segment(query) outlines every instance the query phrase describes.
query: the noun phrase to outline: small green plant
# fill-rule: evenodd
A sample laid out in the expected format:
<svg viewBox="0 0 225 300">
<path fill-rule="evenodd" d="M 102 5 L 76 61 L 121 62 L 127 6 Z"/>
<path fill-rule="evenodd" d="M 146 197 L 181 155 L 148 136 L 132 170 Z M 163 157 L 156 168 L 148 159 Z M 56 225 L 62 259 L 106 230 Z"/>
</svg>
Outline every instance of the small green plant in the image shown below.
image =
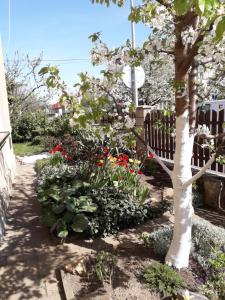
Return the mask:
<svg viewBox="0 0 225 300">
<path fill-rule="evenodd" d="M 147 247 L 150 246 L 151 242 L 150 235 L 148 233 L 144 232 L 143 232 L 140 237 L 140 238 L 145 246 Z"/>
<path fill-rule="evenodd" d="M 215 253 L 215 257 L 208 260 L 208 261 L 210 268 L 208 274 L 208 279 L 204 285 L 202 286 L 202 290 L 204 294 L 208 297 L 213 300 L 225 300 L 225 253 L 219 250 L 215 250 L 214 255 Z"/>
<path fill-rule="evenodd" d="M 188 287 L 187 286 L 183 278 L 174 270 L 170 267 L 166 265 L 164 265 L 160 263 L 153 263 L 145 268 L 142 272 L 142 277 L 144 280 L 148 285 L 151 290 L 158 292 L 162 296 L 176 295 L 179 289 L 184 288 Z"/>
<path fill-rule="evenodd" d="M 117 262 L 117 257 L 112 254 L 108 252 L 103 251 L 99 251 L 96 257 L 96 262 L 94 268 L 94 272 L 96 275 L 99 281 L 103 282 L 101 283 L 107 282 L 111 284 L 113 275 Z"/>
</svg>

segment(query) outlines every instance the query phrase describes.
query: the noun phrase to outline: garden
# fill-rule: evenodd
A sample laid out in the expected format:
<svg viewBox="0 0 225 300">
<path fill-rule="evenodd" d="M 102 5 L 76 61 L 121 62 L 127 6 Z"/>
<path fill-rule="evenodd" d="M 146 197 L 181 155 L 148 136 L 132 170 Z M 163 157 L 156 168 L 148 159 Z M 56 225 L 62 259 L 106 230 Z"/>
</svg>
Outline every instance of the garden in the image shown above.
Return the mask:
<svg viewBox="0 0 225 300">
<path fill-rule="evenodd" d="M 42 208 L 40 220 L 43 225 L 48 227 L 50 232 L 57 237 L 59 242 L 66 243 L 71 240 L 78 245 L 83 241 L 96 240 L 96 249 L 92 254 L 80 253 L 80 257 L 62 268 L 64 281 L 69 281 L 72 289 L 78 300 L 81 296 L 94 297 L 103 295 L 117 299 L 124 299 L 129 289 L 131 298 L 138 294 L 138 299 L 181 299 L 192 299 L 193 293 L 204 294 L 210 299 L 224 299 L 225 237 L 225 230 L 197 217 L 193 220 L 192 235 L 192 243 L 189 268 L 178 270 L 163 264 L 167 252 L 172 239 L 172 224 L 164 215 L 172 214 L 172 202 L 165 199 L 158 201 L 152 201 L 151 189 L 143 178 L 145 176 L 154 178 L 165 173 L 158 165 L 152 153 L 138 159 L 134 148 L 127 148 L 115 143 L 108 138 L 99 139 L 93 129 L 78 129 L 68 132 L 68 126 L 63 135 L 59 137 L 48 136 L 45 143 L 49 151 L 48 157 L 36 162 L 35 168 L 38 177 L 37 188 L 37 197 Z M 126 242 L 121 244 L 117 247 L 101 246 L 102 240 L 113 239 L 121 235 Z M 197 186 L 193 186 L 193 203 L 196 208 L 202 205 L 202 196 Z M 129 235 L 129 230 L 135 230 L 135 243 Z"/>
<path fill-rule="evenodd" d="M 225 164 L 224 124 L 216 133 L 204 124 L 197 124 L 196 117 L 198 105 L 213 89 L 217 95 L 224 95 L 224 62 L 223 58 L 225 23 L 223 1 L 199 0 L 195 1 L 144 1 L 142 5 L 132 9 L 129 18 L 132 22 L 142 22 L 151 26 L 151 35 L 141 48 L 134 48 L 129 40 L 123 46 L 111 49 L 102 39 L 99 32 L 92 34 L 89 38 L 93 44 L 91 55 L 92 64 L 103 68 L 100 78 L 84 73 L 79 73 L 79 82 L 75 84 L 72 92 L 61 78 L 59 69 L 55 66 L 45 66 L 38 72 L 49 91 L 55 91 L 67 112 L 64 116 L 50 119 L 43 112 L 28 112 L 13 120 L 13 135 L 15 151 L 18 155 L 24 154 L 21 142 L 26 142 L 25 153 L 34 154 L 41 151 L 47 152 L 46 157 L 36 161 L 35 168 L 37 179 L 36 187 L 37 199 L 41 208 L 40 222 L 59 243 L 73 243 L 80 247 L 79 257 L 59 268 L 64 287 L 70 285 L 74 299 L 160 299 L 183 300 L 198 299 L 225 300 L 225 225 L 217 226 L 195 214 L 195 210 L 205 203 L 198 179 L 215 163 Z M 172 156 L 173 167 L 162 160 L 158 149 L 154 150 L 145 130 L 144 118 L 140 113 L 140 106 L 136 107 L 132 93 L 124 85 L 122 79 L 124 67 L 128 65 L 134 70 L 137 66 L 149 67 L 149 60 L 152 65 L 146 84 L 139 92 L 145 104 L 150 104 L 153 111 L 155 103 L 165 102 L 165 98 L 171 102 L 162 109 L 162 117 L 152 125 L 169 133 L 168 141 L 176 147 Z M 193 149 L 197 137 L 208 161 L 192 174 Z M 157 188 L 160 193 L 168 183 L 173 189 L 173 197 L 155 197 Z M 123 6 L 124 1 L 93 0 L 92 3 Z M 164 127 L 162 119 L 173 115 L 175 128 Z M 214 74 L 214 78 L 208 78 L 207 84 L 202 87 L 198 80 L 204 81 L 208 70 Z M 158 140 L 163 143 L 163 136 L 157 135 Z M 152 90 L 151 101 L 148 91 Z M 175 68 L 171 72 L 170 64 Z"/>
</svg>

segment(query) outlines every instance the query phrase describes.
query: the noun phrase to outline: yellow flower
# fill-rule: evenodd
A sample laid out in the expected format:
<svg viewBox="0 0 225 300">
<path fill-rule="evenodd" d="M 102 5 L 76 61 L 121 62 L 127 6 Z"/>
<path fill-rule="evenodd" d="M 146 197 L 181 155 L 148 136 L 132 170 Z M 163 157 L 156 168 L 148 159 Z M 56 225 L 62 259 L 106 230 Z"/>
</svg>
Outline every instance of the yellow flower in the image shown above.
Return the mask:
<svg viewBox="0 0 225 300">
<path fill-rule="evenodd" d="M 140 164 L 142 162 L 138 160 L 133 161 L 136 163 L 134 164 Z"/>
<path fill-rule="evenodd" d="M 135 161 L 133 159 L 129 159 L 129 162 L 132 163 Z"/>
<path fill-rule="evenodd" d="M 104 161 L 103 160 L 99 160 L 100 163 L 104 163 Z"/>
</svg>

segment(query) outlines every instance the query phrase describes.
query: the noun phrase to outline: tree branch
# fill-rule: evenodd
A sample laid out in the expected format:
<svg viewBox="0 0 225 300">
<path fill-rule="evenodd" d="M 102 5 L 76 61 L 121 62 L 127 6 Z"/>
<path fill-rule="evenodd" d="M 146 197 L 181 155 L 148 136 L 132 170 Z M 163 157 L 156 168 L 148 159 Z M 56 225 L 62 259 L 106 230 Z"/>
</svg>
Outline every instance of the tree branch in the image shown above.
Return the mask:
<svg viewBox="0 0 225 300">
<path fill-rule="evenodd" d="M 213 140 L 217 139 L 220 139 L 224 137 L 225 137 L 225 133 L 218 133 L 220 134 L 213 135 L 199 134 L 198 137 L 205 139 L 210 139 L 208 140 L 215 139 Z"/>
<path fill-rule="evenodd" d="M 191 178 L 183 184 L 182 188 L 184 189 L 188 187 L 190 185 L 195 181 L 201 177 L 207 170 L 212 164 L 215 160 L 216 156 L 216 154 L 215 152 L 212 156 L 201 170 Z"/>
<path fill-rule="evenodd" d="M 136 129 L 131 129 L 131 132 L 139 139 L 149 152 L 154 155 L 154 157 L 156 160 L 161 166 L 168 175 L 172 178 L 172 171 L 162 162 L 158 156 L 154 151 L 148 144 L 135 130 Z"/>
</svg>

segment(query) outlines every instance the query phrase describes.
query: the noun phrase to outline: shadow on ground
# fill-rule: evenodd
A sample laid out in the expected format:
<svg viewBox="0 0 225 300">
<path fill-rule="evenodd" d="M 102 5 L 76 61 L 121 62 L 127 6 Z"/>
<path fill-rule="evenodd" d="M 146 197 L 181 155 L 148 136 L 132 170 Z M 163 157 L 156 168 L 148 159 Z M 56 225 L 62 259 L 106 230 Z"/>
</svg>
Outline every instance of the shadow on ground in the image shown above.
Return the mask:
<svg viewBox="0 0 225 300">
<path fill-rule="evenodd" d="M 8 215 L 7 233 L 5 239 L 1 244 L 0 253 L 0 300 L 17 299 L 37 299 L 42 298 L 50 299 L 54 295 L 53 291 L 57 286 L 57 281 L 55 275 L 55 268 L 62 264 L 65 260 L 75 256 L 75 253 L 71 253 L 67 245 L 58 244 L 51 238 L 47 228 L 42 227 L 39 221 L 39 206 L 35 196 L 35 175 L 32 166 L 22 166 L 17 176 L 14 188 L 13 196 L 11 200 Z"/>
</svg>

